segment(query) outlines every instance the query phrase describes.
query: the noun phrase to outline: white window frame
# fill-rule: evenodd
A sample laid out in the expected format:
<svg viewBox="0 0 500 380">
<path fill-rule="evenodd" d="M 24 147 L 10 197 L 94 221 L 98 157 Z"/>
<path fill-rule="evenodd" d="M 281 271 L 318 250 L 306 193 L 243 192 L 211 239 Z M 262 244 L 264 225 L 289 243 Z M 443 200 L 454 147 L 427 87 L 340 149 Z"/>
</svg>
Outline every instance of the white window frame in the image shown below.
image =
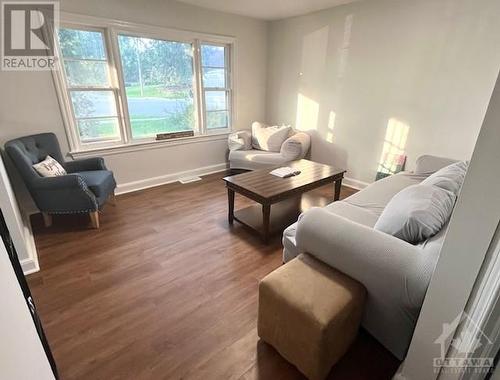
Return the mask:
<svg viewBox="0 0 500 380">
<path fill-rule="evenodd" d="M 60 19 L 60 27 L 84 30 L 97 30 L 103 32 L 105 47 L 108 59 L 110 83 L 115 94 L 121 137 L 119 141 L 111 142 L 81 143 L 75 120 L 63 65 L 63 59 L 57 42 L 56 52 L 57 56 L 57 70 L 52 71 L 64 124 L 70 147 L 70 154 L 75 157 L 84 157 L 88 155 L 99 153 L 104 155 L 159 147 L 167 145 L 185 144 L 208 140 L 222 140 L 230 133 L 235 121 L 235 76 L 234 57 L 236 49 L 236 39 L 233 37 L 207 34 L 146 25 L 88 16 L 79 15 L 61 12 Z M 170 140 L 157 141 L 153 138 L 137 139 L 132 139 L 132 134 L 118 43 L 119 34 L 133 36 L 188 43 L 193 46 L 193 81 L 195 113 L 195 120 L 194 137 L 187 137 Z M 228 83 L 230 87 L 230 93 L 228 105 L 230 108 L 229 127 L 221 129 L 208 129 L 205 125 L 204 93 L 202 80 L 200 43 L 226 46 Z"/>
<path fill-rule="evenodd" d="M 200 68 L 199 72 L 200 80 L 200 90 L 202 114 L 202 124 L 204 129 L 204 133 L 217 133 L 217 131 L 232 129 L 233 121 L 233 111 L 232 69 L 231 44 L 218 43 L 210 41 L 197 41 L 198 56 L 200 61 Z M 209 45 L 223 47 L 225 48 L 225 64 L 224 68 L 225 74 L 225 87 L 221 88 L 211 87 L 205 87 L 203 81 L 203 65 L 201 55 L 201 45 Z M 222 111 L 224 110 L 208 111 L 205 104 L 205 91 L 224 91 L 227 95 L 226 101 L 227 109 L 223 111 L 229 111 L 228 125 L 229 124 L 227 128 L 217 128 L 209 129 L 205 120 L 207 112 L 213 112 Z"/>
</svg>

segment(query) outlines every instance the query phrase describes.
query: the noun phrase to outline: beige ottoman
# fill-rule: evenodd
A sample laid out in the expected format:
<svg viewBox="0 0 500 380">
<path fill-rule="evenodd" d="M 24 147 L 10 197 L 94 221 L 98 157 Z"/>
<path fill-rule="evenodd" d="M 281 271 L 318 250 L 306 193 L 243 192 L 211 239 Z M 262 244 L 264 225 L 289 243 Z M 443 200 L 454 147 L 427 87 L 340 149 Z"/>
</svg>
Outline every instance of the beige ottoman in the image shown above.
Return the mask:
<svg viewBox="0 0 500 380">
<path fill-rule="evenodd" d="M 286 359 L 293 364 L 310 379 L 317 380 L 325 378 L 334 364 L 342 357 L 356 337 L 362 315 L 366 291 L 361 284 L 321 262 L 309 255 L 303 254 L 267 275 L 259 284 L 258 336 L 270 344 Z"/>
</svg>

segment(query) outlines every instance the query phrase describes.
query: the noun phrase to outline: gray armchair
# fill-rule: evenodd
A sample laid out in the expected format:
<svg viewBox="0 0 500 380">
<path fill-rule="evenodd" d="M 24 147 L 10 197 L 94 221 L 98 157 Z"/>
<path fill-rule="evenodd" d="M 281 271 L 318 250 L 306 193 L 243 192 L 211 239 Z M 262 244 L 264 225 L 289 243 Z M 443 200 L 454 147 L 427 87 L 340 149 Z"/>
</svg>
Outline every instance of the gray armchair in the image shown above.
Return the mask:
<svg viewBox="0 0 500 380">
<path fill-rule="evenodd" d="M 117 186 L 112 172 L 106 169 L 104 160 L 99 157 L 72 161 L 64 161 L 57 138 L 54 133 L 45 133 L 18 138 L 5 143 L 6 152 L 17 168 L 38 208 L 42 212 L 46 226 L 51 226 L 53 214 L 89 213 L 93 228 L 99 228 L 99 210 L 110 197 L 114 203 L 114 191 Z M 49 154 L 64 167 L 68 174 L 63 176 L 51 177 L 42 177 L 34 169 L 32 165 L 44 160 Z"/>
</svg>

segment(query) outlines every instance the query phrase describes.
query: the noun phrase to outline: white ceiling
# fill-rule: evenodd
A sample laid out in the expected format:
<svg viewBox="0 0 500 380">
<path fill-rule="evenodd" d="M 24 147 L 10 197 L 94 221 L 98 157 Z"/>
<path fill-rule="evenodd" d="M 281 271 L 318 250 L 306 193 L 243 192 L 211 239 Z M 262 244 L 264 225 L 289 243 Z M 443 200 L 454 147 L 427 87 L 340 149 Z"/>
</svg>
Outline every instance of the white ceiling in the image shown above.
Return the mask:
<svg viewBox="0 0 500 380">
<path fill-rule="evenodd" d="M 178 1 L 214 10 L 252 17 L 265 20 L 274 20 L 301 15 L 328 8 L 357 1 L 360 0 L 178 0 Z"/>
</svg>

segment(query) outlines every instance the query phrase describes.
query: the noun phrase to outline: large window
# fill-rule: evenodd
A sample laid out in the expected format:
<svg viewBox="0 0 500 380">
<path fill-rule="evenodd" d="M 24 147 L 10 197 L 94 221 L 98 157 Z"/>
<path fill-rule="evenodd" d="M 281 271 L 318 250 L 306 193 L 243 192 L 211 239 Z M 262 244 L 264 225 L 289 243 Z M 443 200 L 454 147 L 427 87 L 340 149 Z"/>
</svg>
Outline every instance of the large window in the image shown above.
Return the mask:
<svg viewBox="0 0 500 380">
<path fill-rule="evenodd" d="M 194 136 L 229 131 L 232 119 L 232 97 L 230 55 L 231 42 L 210 41 L 204 36 L 173 38 L 168 33 L 140 31 L 140 27 L 124 30 L 114 26 L 78 25 L 73 24 L 61 27 L 57 30 L 61 66 L 59 93 L 70 133 L 72 149 L 78 151 L 110 146 L 136 144 L 155 140 L 157 134 L 184 131 L 194 131 Z"/>
</svg>

